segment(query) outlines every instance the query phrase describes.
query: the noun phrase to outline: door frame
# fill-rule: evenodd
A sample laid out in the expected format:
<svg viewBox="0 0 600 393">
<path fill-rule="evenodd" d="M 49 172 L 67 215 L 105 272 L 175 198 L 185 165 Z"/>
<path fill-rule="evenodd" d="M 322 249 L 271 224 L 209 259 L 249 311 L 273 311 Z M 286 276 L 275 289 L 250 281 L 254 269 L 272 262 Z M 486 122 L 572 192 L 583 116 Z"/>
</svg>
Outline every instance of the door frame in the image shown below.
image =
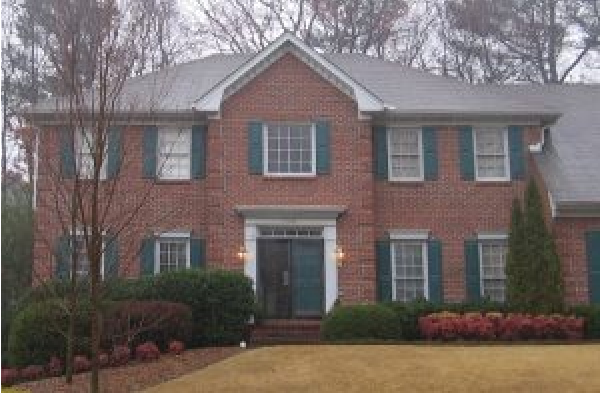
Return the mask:
<svg viewBox="0 0 600 393">
<path fill-rule="evenodd" d="M 302 226 L 323 227 L 323 246 L 324 260 L 323 264 L 324 286 L 324 314 L 332 309 L 338 297 L 338 277 L 337 264 L 335 256 L 335 252 L 337 245 L 337 236 L 336 219 L 276 219 L 246 218 L 244 228 L 244 244 L 248 254 L 244 267 L 244 271 L 247 276 L 252 279 L 255 294 L 257 290 L 257 240 L 259 237 L 259 227 L 264 226 Z"/>
</svg>

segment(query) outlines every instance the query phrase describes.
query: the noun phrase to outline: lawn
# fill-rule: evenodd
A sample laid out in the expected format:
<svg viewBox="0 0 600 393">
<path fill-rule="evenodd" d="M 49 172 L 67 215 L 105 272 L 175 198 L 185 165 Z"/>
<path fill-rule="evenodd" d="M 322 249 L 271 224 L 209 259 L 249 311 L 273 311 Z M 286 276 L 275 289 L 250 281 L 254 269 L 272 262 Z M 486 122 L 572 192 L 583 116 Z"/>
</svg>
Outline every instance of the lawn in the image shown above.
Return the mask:
<svg viewBox="0 0 600 393">
<path fill-rule="evenodd" d="M 320 345 L 316 346 L 289 346 L 267 347 L 249 351 L 174 380 L 150 388 L 147 393 L 188 392 L 356 392 L 374 391 L 381 392 L 508 392 L 600 392 L 600 345 L 538 345 L 480 346 L 378 345 L 358 346 L 344 345 L 334 346 Z"/>
</svg>

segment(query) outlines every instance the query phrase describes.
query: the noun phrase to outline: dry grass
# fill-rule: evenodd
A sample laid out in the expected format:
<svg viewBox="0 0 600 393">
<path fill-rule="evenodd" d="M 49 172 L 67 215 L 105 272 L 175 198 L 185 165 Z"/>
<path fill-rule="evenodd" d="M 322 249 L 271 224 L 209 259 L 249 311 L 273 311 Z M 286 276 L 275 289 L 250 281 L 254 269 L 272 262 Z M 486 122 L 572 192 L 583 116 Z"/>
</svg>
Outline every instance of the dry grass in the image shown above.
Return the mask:
<svg viewBox="0 0 600 393">
<path fill-rule="evenodd" d="M 188 392 L 400 392 L 596 392 L 600 392 L 600 345 L 448 346 L 404 345 L 336 346 L 284 346 L 263 348 L 244 353 L 185 376 L 149 389 L 147 393 Z"/>
</svg>

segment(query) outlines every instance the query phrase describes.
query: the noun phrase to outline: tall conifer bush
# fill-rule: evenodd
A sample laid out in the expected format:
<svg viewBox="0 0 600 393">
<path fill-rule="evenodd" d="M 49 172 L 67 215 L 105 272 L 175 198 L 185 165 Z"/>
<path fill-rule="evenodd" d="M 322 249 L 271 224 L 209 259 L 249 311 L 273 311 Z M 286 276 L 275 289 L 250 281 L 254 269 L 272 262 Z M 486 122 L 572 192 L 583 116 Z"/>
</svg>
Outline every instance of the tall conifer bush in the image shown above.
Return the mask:
<svg viewBox="0 0 600 393">
<path fill-rule="evenodd" d="M 564 306 L 564 288 L 561 264 L 556 249 L 556 245 L 544 219 L 542 201 L 536 184 L 532 179 L 528 184 L 525 196 L 523 214 L 519 202 L 515 201 L 513 205 L 506 270 L 507 280 L 507 296 L 510 303 L 523 310 L 547 313 L 561 311 Z"/>
</svg>

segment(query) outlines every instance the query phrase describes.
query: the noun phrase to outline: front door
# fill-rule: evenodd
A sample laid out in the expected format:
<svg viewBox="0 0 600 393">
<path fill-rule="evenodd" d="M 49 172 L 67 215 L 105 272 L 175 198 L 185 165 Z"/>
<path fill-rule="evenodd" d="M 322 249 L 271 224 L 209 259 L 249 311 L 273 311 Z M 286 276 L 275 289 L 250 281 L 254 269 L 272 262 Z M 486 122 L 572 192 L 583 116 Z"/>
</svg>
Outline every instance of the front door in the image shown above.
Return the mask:
<svg viewBox="0 0 600 393">
<path fill-rule="evenodd" d="M 258 263 L 257 296 L 267 318 L 320 317 L 323 312 L 323 294 L 324 290 L 323 271 L 323 240 L 319 239 L 258 239 Z"/>
</svg>

